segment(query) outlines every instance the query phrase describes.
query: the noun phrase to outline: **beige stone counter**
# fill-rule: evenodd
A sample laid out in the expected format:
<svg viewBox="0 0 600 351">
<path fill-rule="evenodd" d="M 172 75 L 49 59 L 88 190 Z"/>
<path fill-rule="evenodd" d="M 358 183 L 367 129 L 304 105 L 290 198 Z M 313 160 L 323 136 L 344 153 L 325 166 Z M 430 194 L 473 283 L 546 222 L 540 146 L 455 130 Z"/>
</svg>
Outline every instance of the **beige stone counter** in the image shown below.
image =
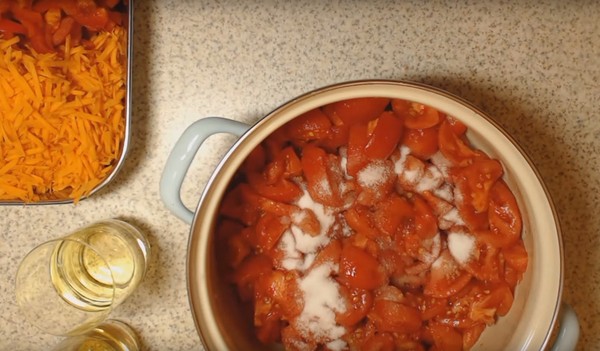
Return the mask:
<svg viewBox="0 0 600 351">
<path fill-rule="evenodd" d="M 202 348 L 189 310 L 185 278 L 185 260 L 189 226 L 167 211 L 159 199 L 159 178 L 169 150 L 187 125 L 200 118 L 217 115 L 251 123 L 289 99 L 317 87 L 348 80 L 371 78 L 414 80 L 439 87 L 465 98 L 493 116 L 524 148 L 538 168 L 554 200 L 563 225 L 565 261 L 564 300 L 573 306 L 580 318 L 582 331 L 578 350 L 600 349 L 600 69 L 600 1 L 471 1 L 467 2 L 379 1 L 180 1 L 138 0 L 135 7 L 135 44 L 133 138 L 127 162 L 113 183 L 99 193 L 77 205 L 0 207 L 0 350 L 43 350 L 57 342 L 58 338 L 41 334 L 22 320 L 15 304 L 13 285 L 18 262 L 34 245 L 96 220 L 108 217 L 123 217 L 141 226 L 148 234 L 153 248 L 149 273 L 135 294 L 112 314 L 132 325 L 139 333 L 147 350 L 190 350 Z M 217 136 L 201 148 L 183 188 L 185 202 L 194 207 L 206 179 L 233 139 Z"/>
</svg>

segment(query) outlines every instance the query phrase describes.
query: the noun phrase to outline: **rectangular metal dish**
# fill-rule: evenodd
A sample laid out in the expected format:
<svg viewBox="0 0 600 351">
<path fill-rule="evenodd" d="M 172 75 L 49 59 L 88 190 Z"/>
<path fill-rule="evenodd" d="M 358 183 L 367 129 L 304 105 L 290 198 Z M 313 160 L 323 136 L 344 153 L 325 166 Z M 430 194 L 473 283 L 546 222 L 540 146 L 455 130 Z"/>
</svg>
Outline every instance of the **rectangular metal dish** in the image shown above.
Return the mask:
<svg viewBox="0 0 600 351">
<path fill-rule="evenodd" d="M 123 103 L 124 107 L 123 116 L 124 120 L 124 133 L 119 157 L 115 161 L 114 167 L 103 180 L 90 191 L 77 199 L 79 201 L 86 199 L 103 188 L 113 180 L 124 164 L 127 155 L 130 142 L 131 133 L 132 91 L 133 43 L 133 0 L 126 0 L 122 3 L 126 6 L 125 23 L 123 25 L 126 31 L 126 42 L 127 40 L 126 59 L 125 96 Z M 76 199 L 70 198 L 58 198 L 54 199 L 45 199 L 37 201 L 7 200 L 0 200 L 0 205 L 49 205 L 75 203 Z"/>
</svg>

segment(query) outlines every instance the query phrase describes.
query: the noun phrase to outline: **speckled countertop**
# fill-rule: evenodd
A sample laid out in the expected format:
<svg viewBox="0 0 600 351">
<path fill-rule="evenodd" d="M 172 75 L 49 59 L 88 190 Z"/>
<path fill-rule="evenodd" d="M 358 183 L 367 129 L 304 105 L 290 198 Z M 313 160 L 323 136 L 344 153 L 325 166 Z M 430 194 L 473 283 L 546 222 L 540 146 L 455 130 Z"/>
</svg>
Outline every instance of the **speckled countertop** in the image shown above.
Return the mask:
<svg viewBox="0 0 600 351">
<path fill-rule="evenodd" d="M 185 257 L 189 226 L 167 211 L 159 199 L 159 177 L 170 149 L 185 127 L 201 117 L 217 115 L 251 123 L 287 100 L 312 89 L 342 81 L 367 78 L 404 79 L 430 84 L 461 96 L 489 113 L 516 138 L 537 165 L 556 203 L 564 230 L 565 272 L 564 299 L 578 312 L 582 331 L 578 350 L 600 349 L 600 82 L 600 2 L 594 1 L 435 1 L 246 1 L 140 0 L 135 3 L 135 51 L 132 142 L 126 165 L 108 187 L 78 205 L 0 207 L 0 350 L 43 350 L 56 343 L 58 338 L 41 334 L 24 322 L 16 308 L 13 287 L 18 262 L 34 245 L 88 223 L 111 216 L 129 219 L 147 231 L 153 248 L 148 274 L 136 293 L 112 314 L 129 323 L 138 331 L 146 350 L 185 350 L 202 349 L 188 306 L 185 278 Z M 193 208 L 210 173 L 233 139 L 219 136 L 209 140 L 201 149 L 183 187 L 184 201 Z"/>
</svg>

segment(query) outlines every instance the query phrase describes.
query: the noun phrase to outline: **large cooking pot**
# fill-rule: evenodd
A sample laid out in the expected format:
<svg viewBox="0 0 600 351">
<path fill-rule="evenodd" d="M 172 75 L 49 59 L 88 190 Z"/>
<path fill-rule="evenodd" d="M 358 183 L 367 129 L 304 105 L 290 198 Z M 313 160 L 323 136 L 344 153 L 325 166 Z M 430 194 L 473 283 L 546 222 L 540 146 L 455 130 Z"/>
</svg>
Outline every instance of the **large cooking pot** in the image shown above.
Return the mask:
<svg viewBox="0 0 600 351">
<path fill-rule="evenodd" d="M 297 116 L 312 109 L 334 102 L 359 97 L 383 97 L 404 99 L 429 105 L 458 119 L 468 126 L 468 137 L 475 146 L 503 163 L 505 170 L 505 180 L 514 192 L 522 212 L 524 223 L 523 239 L 529 255 L 529 265 L 521 283 L 517 288 L 514 303 L 508 315 L 499 319 L 498 323 L 486 329 L 474 349 L 481 350 L 540 350 L 550 348 L 557 350 L 571 350 L 575 348 L 579 334 L 578 320 L 572 309 L 561 301 L 563 285 L 563 253 L 560 225 L 550 196 L 533 164 L 511 137 L 489 117 L 474 106 L 451 94 L 426 85 L 397 81 L 368 80 L 344 83 L 321 88 L 298 97 L 284 104 L 251 126 L 227 119 L 214 117 L 201 119 L 188 127 L 176 144 L 167 161 L 160 185 L 161 196 L 168 209 L 191 225 L 187 263 L 187 283 L 192 313 L 203 344 L 208 350 L 250 350 L 259 348 L 247 320 L 241 317 L 242 308 L 237 305 L 231 288 L 220 278 L 216 268 L 213 231 L 220 201 L 233 175 L 251 150 L 276 129 Z M 240 136 L 215 169 L 202 194 L 195 213 L 185 207 L 180 198 L 181 185 L 199 147 L 211 134 L 229 133 Z"/>
</svg>

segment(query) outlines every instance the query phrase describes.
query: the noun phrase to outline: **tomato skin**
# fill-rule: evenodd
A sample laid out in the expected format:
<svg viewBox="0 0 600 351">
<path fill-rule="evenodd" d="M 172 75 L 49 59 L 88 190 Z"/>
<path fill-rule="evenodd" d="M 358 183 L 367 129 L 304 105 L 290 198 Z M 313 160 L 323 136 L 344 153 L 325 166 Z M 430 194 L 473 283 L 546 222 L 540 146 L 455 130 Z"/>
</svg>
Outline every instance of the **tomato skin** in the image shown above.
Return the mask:
<svg viewBox="0 0 600 351">
<path fill-rule="evenodd" d="M 377 123 L 366 145 L 364 151 L 366 156 L 371 159 L 377 159 L 382 160 L 388 158 L 396 148 L 402 136 L 403 130 L 402 120 L 394 115 L 394 113 L 390 111 L 386 111 L 381 114 L 377 120 Z"/>
<path fill-rule="evenodd" d="M 323 107 L 323 111 L 334 120 L 334 124 L 344 124 L 350 126 L 356 123 L 367 122 L 376 118 L 383 112 L 388 105 L 390 101 L 388 98 L 357 98 L 336 102 Z"/>
<path fill-rule="evenodd" d="M 420 313 L 417 309 L 399 302 L 380 299 L 376 299 L 373 308 L 369 314 L 369 318 L 373 320 L 379 331 L 384 332 L 411 333 L 417 332 L 421 328 L 422 322 Z"/>
<path fill-rule="evenodd" d="M 402 143 L 410 148 L 412 154 L 423 160 L 429 159 L 434 154 L 438 151 L 439 147 L 438 138 L 438 132 L 437 128 L 428 128 L 424 129 L 407 129 L 404 133 Z"/>
<path fill-rule="evenodd" d="M 345 245 L 342 250 L 340 257 L 339 272 L 338 280 L 349 288 L 365 289 L 370 290 L 380 287 L 387 282 L 387 278 L 383 269 L 379 264 L 376 258 L 365 251 L 352 245 Z"/>
</svg>

